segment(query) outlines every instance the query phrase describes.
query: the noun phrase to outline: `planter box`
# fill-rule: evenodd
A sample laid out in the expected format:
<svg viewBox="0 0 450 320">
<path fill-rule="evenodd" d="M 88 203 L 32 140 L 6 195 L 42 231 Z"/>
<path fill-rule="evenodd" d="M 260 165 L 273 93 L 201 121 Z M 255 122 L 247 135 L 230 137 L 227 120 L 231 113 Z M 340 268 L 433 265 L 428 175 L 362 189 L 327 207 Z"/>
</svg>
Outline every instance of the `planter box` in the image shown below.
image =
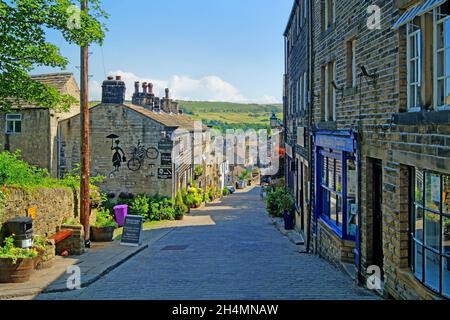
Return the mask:
<svg viewBox="0 0 450 320">
<path fill-rule="evenodd" d="M 115 228 L 113 227 L 91 227 L 91 237 L 94 242 L 112 242 L 113 240 Z"/>
<path fill-rule="evenodd" d="M 12 259 L 0 259 L 0 283 L 23 283 L 29 281 L 30 277 L 34 270 L 34 259 L 30 258 L 25 259 L 18 259 L 15 265 Z"/>
<path fill-rule="evenodd" d="M 34 264 L 34 266 L 36 270 L 41 270 L 50 268 L 54 265 L 56 253 L 56 249 L 55 246 L 54 241 L 50 241 L 47 245 L 46 250 L 43 252 L 39 252 L 39 256 L 34 259 L 35 266 Z"/>
</svg>

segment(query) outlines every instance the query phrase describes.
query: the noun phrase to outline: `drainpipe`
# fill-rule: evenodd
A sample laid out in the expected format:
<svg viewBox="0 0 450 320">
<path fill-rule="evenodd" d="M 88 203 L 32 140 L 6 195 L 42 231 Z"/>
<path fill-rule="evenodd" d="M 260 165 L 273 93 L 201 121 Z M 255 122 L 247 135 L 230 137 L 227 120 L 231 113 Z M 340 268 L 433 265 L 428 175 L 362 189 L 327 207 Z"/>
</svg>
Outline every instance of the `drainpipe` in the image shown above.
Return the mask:
<svg viewBox="0 0 450 320">
<path fill-rule="evenodd" d="M 310 252 L 312 232 L 311 228 L 312 210 L 312 199 L 314 198 L 313 189 L 313 185 L 312 181 L 314 168 L 312 158 L 313 152 L 313 148 L 312 144 L 313 140 L 311 133 L 313 121 L 312 115 L 313 111 L 313 60 L 312 56 L 313 52 L 312 46 L 313 42 L 312 35 L 313 35 L 312 22 L 312 7 L 313 1 L 311 0 L 308 3 L 308 49 L 309 73 L 308 112 L 308 146 L 309 178 L 309 191 L 308 207 L 307 216 L 307 228 L 306 251 Z"/>
</svg>

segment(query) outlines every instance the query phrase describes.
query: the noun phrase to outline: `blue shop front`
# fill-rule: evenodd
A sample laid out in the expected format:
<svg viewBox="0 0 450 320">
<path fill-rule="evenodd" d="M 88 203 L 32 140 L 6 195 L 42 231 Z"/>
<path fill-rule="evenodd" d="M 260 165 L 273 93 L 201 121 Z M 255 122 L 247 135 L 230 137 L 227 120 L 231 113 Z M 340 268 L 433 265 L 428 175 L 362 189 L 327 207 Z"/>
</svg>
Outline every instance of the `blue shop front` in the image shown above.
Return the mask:
<svg viewBox="0 0 450 320">
<path fill-rule="evenodd" d="M 358 190 L 359 186 L 358 181 L 358 154 L 357 135 L 351 131 L 319 131 L 314 134 L 315 156 L 315 199 L 314 222 L 314 232 L 316 236 L 316 250 L 318 254 L 336 264 L 345 263 L 351 263 L 358 264 L 358 216 Z"/>
</svg>

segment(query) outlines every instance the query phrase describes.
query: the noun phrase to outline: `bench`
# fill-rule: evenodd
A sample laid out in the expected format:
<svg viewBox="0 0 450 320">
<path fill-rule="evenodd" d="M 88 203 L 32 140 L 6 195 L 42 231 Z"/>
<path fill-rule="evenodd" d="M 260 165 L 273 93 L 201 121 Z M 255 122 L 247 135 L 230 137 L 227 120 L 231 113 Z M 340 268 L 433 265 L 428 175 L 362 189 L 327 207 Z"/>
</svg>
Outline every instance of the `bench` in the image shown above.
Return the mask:
<svg viewBox="0 0 450 320">
<path fill-rule="evenodd" d="M 57 233 L 48 239 L 53 240 L 55 241 L 55 244 L 57 244 L 68 238 L 72 236 L 73 232 L 70 230 L 63 230 Z"/>
</svg>

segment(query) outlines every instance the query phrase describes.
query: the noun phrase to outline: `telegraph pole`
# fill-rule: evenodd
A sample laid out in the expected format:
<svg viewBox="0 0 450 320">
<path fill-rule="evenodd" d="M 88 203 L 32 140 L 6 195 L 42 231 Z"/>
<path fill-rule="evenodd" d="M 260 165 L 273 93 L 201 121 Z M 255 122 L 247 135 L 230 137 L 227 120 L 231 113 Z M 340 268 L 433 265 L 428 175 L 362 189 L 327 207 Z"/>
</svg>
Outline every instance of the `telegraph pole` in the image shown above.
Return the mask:
<svg viewBox="0 0 450 320">
<path fill-rule="evenodd" d="M 81 131 L 80 174 L 81 178 L 80 189 L 80 221 L 84 228 L 85 236 L 85 244 L 88 249 L 90 246 L 90 187 L 90 173 L 89 150 L 89 116 L 88 93 L 88 45 L 87 45 L 81 47 L 81 79 L 80 83 L 81 91 Z M 81 10 L 86 13 L 88 13 L 88 0 L 81 0 Z"/>
</svg>

